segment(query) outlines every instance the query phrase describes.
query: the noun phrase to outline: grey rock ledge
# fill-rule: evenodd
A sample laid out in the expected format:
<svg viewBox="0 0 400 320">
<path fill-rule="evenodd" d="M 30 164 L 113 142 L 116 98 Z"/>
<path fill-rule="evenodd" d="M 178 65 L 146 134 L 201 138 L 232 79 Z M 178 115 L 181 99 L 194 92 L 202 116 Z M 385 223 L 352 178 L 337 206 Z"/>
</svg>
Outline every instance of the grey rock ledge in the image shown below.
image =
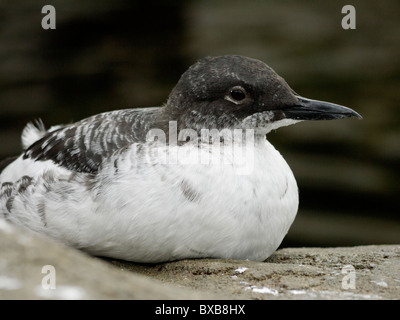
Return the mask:
<svg viewBox="0 0 400 320">
<path fill-rule="evenodd" d="M 279 250 L 265 262 L 212 259 L 187 260 L 151 265 L 137 264 L 118 260 L 97 258 L 11 225 L 0 219 L 0 299 L 200 299 L 372 299 L 400 299 L 400 245 L 390 245 L 326 248 L 288 248 Z M 42 282 L 46 283 L 47 272 L 42 273 L 42 268 L 47 265 L 54 266 L 56 289 L 43 289 Z"/>
</svg>

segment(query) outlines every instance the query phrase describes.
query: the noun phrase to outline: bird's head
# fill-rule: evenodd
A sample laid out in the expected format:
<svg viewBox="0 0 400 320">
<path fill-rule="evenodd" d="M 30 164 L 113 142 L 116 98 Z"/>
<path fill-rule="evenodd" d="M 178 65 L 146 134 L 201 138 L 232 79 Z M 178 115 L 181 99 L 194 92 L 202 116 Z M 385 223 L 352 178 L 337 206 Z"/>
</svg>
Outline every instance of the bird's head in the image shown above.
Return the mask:
<svg viewBox="0 0 400 320">
<path fill-rule="evenodd" d="M 216 129 L 233 128 L 254 129 L 258 132 L 264 134 L 279 127 L 305 120 L 324 120 L 337 119 L 355 116 L 361 118 L 360 114 L 349 108 L 331 103 L 308 99 L 300 96 L 293 91 L 282 77 L 266 64 L 256 59 L 235 55 L 225 55 L 227 56 L 209 57 L 202 59 L 193 65 L 183 74 L 171 93 L 164 109 L 169 121 L 173 120 L 178 122 L 178 129 Z"/>
</svg>

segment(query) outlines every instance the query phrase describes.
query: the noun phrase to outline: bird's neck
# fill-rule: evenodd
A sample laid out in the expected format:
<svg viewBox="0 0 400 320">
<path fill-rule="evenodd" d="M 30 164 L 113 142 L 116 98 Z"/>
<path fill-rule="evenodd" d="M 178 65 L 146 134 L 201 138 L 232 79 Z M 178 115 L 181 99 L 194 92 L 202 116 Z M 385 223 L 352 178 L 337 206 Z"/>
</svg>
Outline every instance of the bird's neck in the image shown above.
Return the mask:
<svg viewBox="0 0 400 320">
<path fill-rule="evenodd" d="M 264 130 L 247 129 L 232 125 L 230 126 L 219 127 L 211 123 L 201 123 L 187 122 L 184 117 L 174 118 L 173 114 L 169 113 L 166 115 L 161 111 L 159 116 L 152 126 L 152 130 L 154 130 L 154 136 L 157 136 L 157 140 L 164 142 L 168 145 L 183 145 L 189 143 L 193 143 L 199 146 L 205 144 L 220 144 L 224 146 L 251 144 L 256 145 L 265 141 L 266 137 Z"/>
</svg>

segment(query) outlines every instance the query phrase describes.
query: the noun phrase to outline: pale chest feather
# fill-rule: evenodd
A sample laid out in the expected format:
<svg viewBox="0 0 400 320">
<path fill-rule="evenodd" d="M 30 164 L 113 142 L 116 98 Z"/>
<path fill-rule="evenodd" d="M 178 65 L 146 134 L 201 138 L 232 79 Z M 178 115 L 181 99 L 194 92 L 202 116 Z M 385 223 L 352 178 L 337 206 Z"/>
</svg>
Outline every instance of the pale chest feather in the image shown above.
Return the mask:
<svg viewBox="0 0 400 320">
<path fill-rule="evenodd" d="M 272 145 L 265 141 L 249 153 L 241 153 L 234 160 L 228 150 L 211 155 L 212 163 L 196 162 L 210 150 L 197 147 L 198 154 L 192 154 L 181 147 L 156 149 L 133 144 L 126 152 L 116 155 L 103 165 L 96 176 L 70 173 L 46 162 L 17 161 L 21 171 L 32 175 L 31 185 L 21 194 L 15 193 L 12 198 L 13 204 L 12 210 L 7 211 L 7 200 L 4 201 L 4 213 L 12 221 L 94 254 L 114 257 L 141 262 L 155 262 L 186 258 L 207 257 L 219 257 L 260 260 L 266 259 L 281 243 L 296 215 L 298 203 L 297 185 L 289 167 Z M 176 158 L 169 158 L 169 153 L 180 152 Z M 169 163 L 171 159 L 181 159 L 175 163 Z M 237 170 L 243 168 L 243 164 L 247 164 L 246 170 Z M 40 170 L 40 164 L 48 169 Z M 29 166 L 25 171 L 24 163 Z M 9 174 L 5 171 L 2 178 Z M 225 158 L 222 162 L 221 153 Z"/>
<path fill-rule="evenodd" d="M 233 257 L 247 259 L 262 260 L 268 257 L 279 245 L 286 234 L 297 213 L 298 201 L 298 192 L 296 182 L 290 169 L 282 157 L 269 142 L 265 141 L 254 149 L 254 155 L 242 154 L 251 162 L 250 171 L 242 172 L 234 165 L 238 163 L 243 164 L 243 158 L 236 159 L 236 161 L 211 165 L 188 162 L 184 164 L 161 164 L 141 163 L 140 169 L 125 171 L 119 170 L 117 176 L 125 176 L 102 184 L 108 187 L 102 190 L 104 203 L 99 210 L 108 212 L 117 208 L 119 213 L 118 219 L 125 219 L 131 223 L 124 224 L 124 232 L 132 234 L 133 242 L 140 243 L 152 242 L 155 247 L 162 246 L 163 250 L 155 250 L 153 259 L 158 259 L 164 255 L 177 259 L 187 257 Z M 127 156 L 119 165 L 128 168 L 132 160 Z M 103 178 L 110 179 L 111 173 Z M 110 166 L 109 170 L 116 170 Z"/>
</svg>

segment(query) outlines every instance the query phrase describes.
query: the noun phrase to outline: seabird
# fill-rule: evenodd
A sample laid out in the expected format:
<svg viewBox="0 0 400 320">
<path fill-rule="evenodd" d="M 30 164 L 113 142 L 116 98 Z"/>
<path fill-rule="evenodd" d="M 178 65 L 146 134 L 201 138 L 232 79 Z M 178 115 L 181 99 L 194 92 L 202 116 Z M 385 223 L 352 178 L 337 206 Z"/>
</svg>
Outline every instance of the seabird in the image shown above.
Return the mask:
<svg viewBox="0 0 400 320">
<path fill-rule="evenodd" d="M 281 155 L 266 138 L 269 131 L 305 120 L 327 120 L 361 116 L 351 109 L 331 103 L 304 98 L 293 91 L 282 77 L 260 60 L 235 55 L 202 58 L 185 72 L 171 92 L 166 103 L 160 107 L 117 110 L 96 115 L 72 124 L 56 126 L 46 130 L 42 123 L 28 124 L 22 134 L 23 153 L 17 157 L 5 160 L 0 165 L 0 218 L 24 227 L 95 255 L 122 259 L 130 261 L 152 263 L 189 258 L 225 258 L 263 261 L 277 249 L 295 218 L 298 208 L 298 188 L 293 173 Z"/>
</svg>

